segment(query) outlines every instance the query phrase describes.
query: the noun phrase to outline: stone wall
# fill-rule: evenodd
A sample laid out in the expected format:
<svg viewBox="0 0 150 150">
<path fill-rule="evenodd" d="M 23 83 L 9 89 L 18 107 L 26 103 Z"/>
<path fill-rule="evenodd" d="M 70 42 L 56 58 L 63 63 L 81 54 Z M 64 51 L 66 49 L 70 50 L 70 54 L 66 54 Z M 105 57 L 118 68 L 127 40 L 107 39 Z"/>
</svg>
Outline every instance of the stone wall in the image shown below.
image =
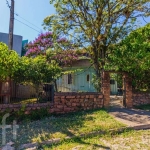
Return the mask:
<svg viewBox="0 0 150 150">
<path fill-rule="evenodd" d="M 146 104 L 150 104 L 150 93 L 142 92 L 134 92 L 132 96 L 133 104 L 133 106 L 143 105 Z"/>
<path fill-rule="evenodd" d="M 54 102 L 42 103 L 26 104 L 25 107 L 26 111 L 28 112 L 32 110 L 43 108 L 49 108 L 49 112 L 52 113 L 64 113 L 73 112 L 81 110 L 86 110 L 98 108 L 102 108 L 103 106 L 103 95 L 100 93 L 55 93 L 54 100 Z M 6 110 L 15 111 L 19 110 L 22 107 L 24 107 L 20 104 L 0 104 L 0 111 L 2 112 Z"/>
<path fill-rule="evenodd" d="M 56 93 L 54 99 L 54 106 L 52 110 L 51 108 L 51 112 L 72 112 L 80 110 L 85 110 L 97 108 L 102 108 L 103 104 L 103 95 L 100 93 Z"/>
<path fill-rule="evenodd" d="M 0 104 L 0 112 L 11 111 L 17 111 L 24 107 L 26 108 L 24 109 L 28 112 L 32 110 L 34 110 L 44 108 L 50 107 L 51 109 L 52 105 L 53 104 L 47 103 L 35 103 L 31 104 L 32 103 L 28 104 L 24 104 L 26 105 L 22 104 Z"/>
</svg>

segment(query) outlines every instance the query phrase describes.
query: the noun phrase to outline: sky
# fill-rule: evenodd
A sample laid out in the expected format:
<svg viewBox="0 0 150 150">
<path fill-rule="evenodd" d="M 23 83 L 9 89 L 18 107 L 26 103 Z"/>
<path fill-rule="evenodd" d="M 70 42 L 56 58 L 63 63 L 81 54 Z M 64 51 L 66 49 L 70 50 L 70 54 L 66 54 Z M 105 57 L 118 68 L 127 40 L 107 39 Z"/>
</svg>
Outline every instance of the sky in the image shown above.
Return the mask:
<svg viewBox="0 0 150 150">
<path fill-rule="evenodd" d="M 21 23 L 15 20 L 14 23 L 14 34 L 22 36 L 24 40 L 29 39 L 27 40 L 32 41 L 40 34 L 38 33 L 42 31 L 44 32 L 42 25 L 43 19 L 51 14 L 54 14 L 55 12 L 53 5 L 50 5 L 49 0 L 15 0 L 15 13 L 16 13 L 20 16 L 16 16 L 15 14 L 15 19 L 16 19 L 28 25 L 35 29 L 32 29 Z M 9 23 L 10 11 L 6 3 L 6 0 L 0 0 L 0 32 L 8 33 L 9 29 Z M 146 24 L 144 20 L 141 17 L 141 21 L 142 25 L 144 25 Z M 150 17 L 145 20 L 148 22 L 150 22 Z M 11 1 L 12 0 L 8 0 L 9 4 Z M 32 23 L 33 24 L 37 26 L 38 27 L 33 26 Z M 30 23 L 26 22 L 29 21 Z M 37 30 L 39 31 L 34 31 Z M 31 22 L 32 24 L 30 24 Z M 25 21 L 26 20 L 28 21 Z"/>
<path fill-rule="evenodd" d="M 53 5 L 50 5 L 49 0 L 15 0 L 15 13 L 16 13 L 20 16 L 16 16 L 15 14 L 15 19 L 16 19 L 26 24 L 35 29 L 35 30 L 34 30 L 19 22 L 15 20 L 14 23 L 14 34 L 22 36 L 24 40 L 29 39 L 27 40 L 32 41 L 40 34 L 38 33 L 42 31 L 44 32 L 42 25 L 43 19 L 51 14 L 54 14 L 55 12 Z M 9 23 L 10 11 L 6 3 L 6 0 L 0 0 L 0 32 L 7 33 L 8 33 L 9 29 Z M 8 0 L 9 4 L 11 4 L 11 0 Z M 34 24 L 35 26 L 31 25 Z M 31 22 L 33 24 L 30 24 Z M 38 31 L 35 31 L 36 29 Z M 28 23 L 29 21 L 30 23 Z M 25 21 L 26 20 L 28 21 Z M 36 26 L 38 27 L 35 27 Z"/>
</svg>

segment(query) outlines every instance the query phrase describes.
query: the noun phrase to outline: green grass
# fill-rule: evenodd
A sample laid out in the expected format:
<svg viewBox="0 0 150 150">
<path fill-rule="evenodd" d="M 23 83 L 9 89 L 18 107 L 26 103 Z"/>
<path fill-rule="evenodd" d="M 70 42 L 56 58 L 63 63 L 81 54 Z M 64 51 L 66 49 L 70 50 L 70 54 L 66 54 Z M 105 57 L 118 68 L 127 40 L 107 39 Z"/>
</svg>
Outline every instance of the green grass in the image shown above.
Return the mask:
<svg viewBox="0 0 150 150">
<path fill-rule="evenodd" d="M 86 134 L 92 131 L 106 131 L 106 132 L 110 129 L 118 129 L 122 127 L 125 127 L 125 125 L 117 121 L 112 117 L 108 114 L 106 110 L 94 110 L 90 111 L 83 111 L 64 115 L 60 115 L 48 117 L 36 121 L 20 122 L 17 137 L 17 142 L 16 140 L 17 145 L 32 142 L 40 142 L 54 138 L 59 138 L 63 139 L 68 136 L 77 136 L 81 134 Z M 7 139 L 8 141 L 12 139 L 12 135 L 11 131 L 7 128 Z M 1 143 L 1 138 L 0 141 Z"/>
<path fill-rule="evenodd" d="M 136 131 L 130 130 L 132 131 L 127 131 L 123 133 L 114 135 L 107 134 L 105 135 L 99 135 L 94 137 L 90 137 L 86 138 L 87 137 L 81 138 L 76 138 L 69 140 L 65 140 L 58 144 L 48 145 L 43 145 L 38 149 L 47 150 L 87 150 L 102 150 L 106 149 L 123 150 L 128 150 L 126 149 L 134 150 L 141 149 L 150 150 L 150 146 L 149 148 L 150 142 L 150 130 L 140 131 Z"/>
<path fill-rule="evenodd" d="M 144 104 L 146 105 L 135 106 L 135 108 L 145 110 L 150 111 L 150 104 Z"/>
<path fill-rule="evenodd" d="M 12 100 L 13 104 L 26 104 L 33 103 L 37 103 L 37 98 L 23 99 L 18 99 L 20 98 L 16 99 L 18 98 Z"/>
</svg>

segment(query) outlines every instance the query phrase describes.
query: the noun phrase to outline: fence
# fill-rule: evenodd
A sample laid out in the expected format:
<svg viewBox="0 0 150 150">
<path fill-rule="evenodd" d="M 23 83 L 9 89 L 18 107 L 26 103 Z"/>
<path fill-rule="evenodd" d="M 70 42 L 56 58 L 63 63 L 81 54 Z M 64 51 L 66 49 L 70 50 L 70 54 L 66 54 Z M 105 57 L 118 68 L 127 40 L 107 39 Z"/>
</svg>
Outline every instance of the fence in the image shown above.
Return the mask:
<svg viewBox="0 0 150 150">
<path fill-rule="evenodd" d="M 20 104 L 37 103 L 41 103 L 49 101 L 53 101 L 54 99 L 54 86 L 50 84 L 44 84 L 40 86 L 38 92 L 36 91 L 35 87 L 28 84 L 28 85 L 19 84 L 12 81 L 7 81 L 3 82 L 0 82 L 0 104 L 17 104 L 22 103 Z"/>
</svg>

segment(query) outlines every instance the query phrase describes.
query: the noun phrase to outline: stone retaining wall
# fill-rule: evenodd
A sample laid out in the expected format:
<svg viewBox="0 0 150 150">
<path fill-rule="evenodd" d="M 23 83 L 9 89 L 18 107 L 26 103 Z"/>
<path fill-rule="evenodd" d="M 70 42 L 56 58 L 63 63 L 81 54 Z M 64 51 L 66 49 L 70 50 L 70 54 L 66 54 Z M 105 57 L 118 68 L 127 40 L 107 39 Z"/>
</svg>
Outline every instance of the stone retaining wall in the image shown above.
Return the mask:
<svg viewBox="0 0 150 150">
<path fill-rule="evenodd" d="M 56 93 L 54 97 L 54 107 L 49 111 L 54 112 L 72 112 L 80 110 L 85 110 L 97 108 L 102 108 L 103 104 L 103 95 L 100 93 Z"/>
<path fill-rule="evenodd" d="M 150 93 L 142 92 L 134 92 L 132 95 L 133 105 L 135 106 L 147 104 L 150 104 Z"/>
<path fill-rule="evenodd" d="M 52 113 L 63 113 L 74 112 L 80 110 L 86 110 L 98 108 L 102 108 L 103 106 L 103 97 L 102 93 L 66 93 L 62 92 L 64 93 L 55 93 L 54 100 L 54 102 L 42 103 L 26 104 L 25 106 L 25 110 L 28 112 L 32 110 L 43 108 L 49 108 L 49 112 Z M 6 110 L 15 111 L 19 110 L 20 108 L 24 107 L 24 105 L 18 104 L 0 104 L 0 111 L 2 112 Z"/>
</svg>

